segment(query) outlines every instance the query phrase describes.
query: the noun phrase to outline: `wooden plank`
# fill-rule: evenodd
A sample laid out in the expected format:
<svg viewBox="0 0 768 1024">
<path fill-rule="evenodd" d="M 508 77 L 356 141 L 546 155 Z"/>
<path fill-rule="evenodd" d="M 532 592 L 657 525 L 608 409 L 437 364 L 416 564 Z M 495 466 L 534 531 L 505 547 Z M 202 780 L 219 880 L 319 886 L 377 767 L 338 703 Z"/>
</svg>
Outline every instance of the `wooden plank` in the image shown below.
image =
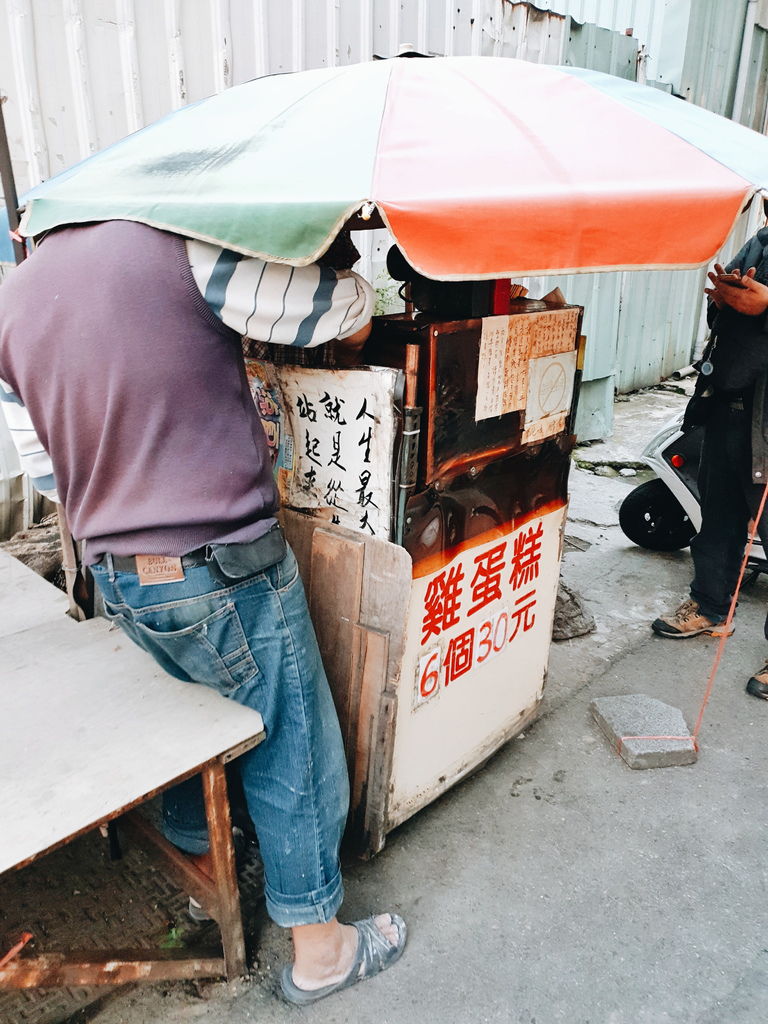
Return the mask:
<svg viewBox="0 0 768 1024">
<path fill-rule="evenodd" d="M 203 906 L 208 914 L 218 920 L 218 896 L 216 887 L 212 879 L 202 871 L 190 857 L 172 844 L 138 811 L 133 811 L 119 817 L 117 825 L 143 847 L 147 847 L 160 855 L 165 866 L 183 889 Z"/>
<path fill-rule="evenodd" d="M 377 755 L 376 742 L 382 697 L 386 689 L 389 639 L 387 634 L 359 626 L 354 629 L 355 649 L 351 677 L 356 693 L 355 705 L 349 709 L 354 716 L 349 738 L 350 748 L 354 753 L 351 777 L 349 842 L 358 853 L 367 852 L 369 828 L 373 825 L 380 831 L 383 827 L 383 811 L 386 805 L 386 797 L 375 790 L 383 783 L 386 787 L 386 780 L 378 777 L 374 770 Z M 382 811 L 379 815 L 381 821 L 369 819 L 368 811 L 372 800 Z M 390 735 L 390 743 L 395 738 Z"/>
<path fill-rule="evenodd" d="M 145 982 L 166 981 L 221 976 L 225 974 L 225 964 L 222 956 L 208 955 L 190 956 L 188 950 L 181 955 L 176 951 L 170 951 L 165 955 L 149 958 L 146 950 L 123 950 L 107 954 L 106 959 L 100 960 L 92 952 L 79 956 L 50 953 L 31 958 L 18 958 L 0 969 L 0 990 L 5 989 L 93 986 L 122 984 L 141 981 Z"/>
<path fill-rule="evenodd" d="M 313 558 L 313 534 L 319 530 L 365 545 L 362 593 L 357 621 L 362 624 L 390 635 L 389 676 L 394 679 L 398 677 L 405 639 L 412 573 L 412 561 L 407 551 L 399 545 L 337 526 L 331 526 L 290 510 L 284 510 L 281 514 L 287 536 L 299 563 L 302 578 L 310 598 L 310 610 L 319 639 L 329 621 L 333 627 L 334 615 L 351 618 L 349 606 L 342 604 L 343 596 L 337 592 L 335 577 L 314 580 L 313 571 L 322 564 Z M 321 652 L 333 643 L 322 639 Z"/>
<path fill-rule="evenodd" d="M 353 628 L 359 621 L 366 548 L 364 539 L 331 531 L 325 528 L 314 530 L 312 548 L 312 587 L 310 591 L 310 611 L 317 635 L 323 662 L 333 694 L 343 733 L 348 738 L 351 719 L 350 704 L 354 702 L 353 690 L 356 685 L 350 674 L 352 656 Z M 347 746 L 348 760 L 352 755 L 352 750 Z"/>
<path fill-rule="evenodd" d="M 367 843 L 364 853 L 370 857 L 381 851 L 385 843 L 386 834 L 394 827 L 390 817 L 389 804 L 392 782 L 392 769 L 395 746 L 395 729 L 397 714 L 397 697 L 389 692 L 382 697 L 369 759 L 369 797 L 366 805 L 365 828 Z"/>
<path fill-rule="evenodd" d="M 406 381 L 404 399 L 406 406 L 412 408 L 418 405 L 418 375 L 420 346 L 416 344 L 409 344 L 405 346 L 405 367 Z"/>
<path fill-rule="evenodd" d="M 287 539 L 296 557 L 305 590 L 308 595 L 311 590 L 311 569 L 312 537 L 314 530 L 318 524 L 317 520 L 305 514 L 282 508 L 278 517 L 283 528 Z"/>
<path fill-rule="evenodd" d="M 0 637 L 31 629 L 49 622 L 67 618 L 68 601 L 66 595 L 38 574 L 5 551 L 0 550 Z M 70 626 L 75 627 L 75 623 L 68 620 Z"/>
<path fill-rule="evenodd" d="M 231 981 L 244 974 L 247 968 L 244 936 L 236 871 L 231 818 L 225 769 L 222 764 L 213 763 L 203 771 L 203 788 L 209 837 L 211 862 L 217 895 L 217 918 L 222 938 L 227 978 Z"/>
<path fill-rule="evenodd" d="M 404 653 L 412 579 L 412 560 L 403 547 L 336 526 L 320 525 L 308 517 L 287 510 L 282 513 L 286 532 L 294 549 L 304 553 L 304 561 L 297 555 L 305 583 L 311 573 L 310 609 L 339 714 L 351 778 L 351 818 L 346 840 L 359 852 L 374 853 L 383 847 L 388 825 L 388 803 L 392 766 L 397 687 Z M 324 535 L 316 557 L 314 536 Z"/>
<path fill-rule="evenodd" d="M 407 551 L 398 545 L 371 538 L 366 543 L 366 568 L 361 601 L 360 621 L 363 625 L 387 634 L 389 638 L 387 675 L 389 687 L 393 687 L 400 674 L 405 642 L 412 581 L 412 560 Z"/>
</svg>

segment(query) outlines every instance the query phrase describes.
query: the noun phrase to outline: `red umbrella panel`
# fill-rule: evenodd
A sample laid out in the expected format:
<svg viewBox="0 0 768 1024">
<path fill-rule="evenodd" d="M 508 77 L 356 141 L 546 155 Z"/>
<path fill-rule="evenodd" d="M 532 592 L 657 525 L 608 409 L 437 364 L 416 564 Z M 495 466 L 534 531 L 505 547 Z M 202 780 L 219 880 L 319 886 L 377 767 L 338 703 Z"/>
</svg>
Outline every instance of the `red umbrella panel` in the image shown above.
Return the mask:
<svg viewBox="0 0 768 1024">
<path fill-rule="evenodd" d="M 408 74 L 393 74 L 383 120 L 373 192 L 390 229 L 413 265 L 432 277 L 461 279 L 627 267 L 648 269 L 699 265 L 715 255 L 752 190 L 750 182 L 670 130 L 569 73 L 536 65 L 498 60 L 460 60 L 438 65 L 425 61 L 409 61 Z M 435 79 L 442 79 L 441 91 L 451 102 L 436 102 Z M 468 126 L 459 145 L 455 143 L 455 125 Z M 763 145 L 768 172 L 768 140 L 754 136 Z"/>
</svg>

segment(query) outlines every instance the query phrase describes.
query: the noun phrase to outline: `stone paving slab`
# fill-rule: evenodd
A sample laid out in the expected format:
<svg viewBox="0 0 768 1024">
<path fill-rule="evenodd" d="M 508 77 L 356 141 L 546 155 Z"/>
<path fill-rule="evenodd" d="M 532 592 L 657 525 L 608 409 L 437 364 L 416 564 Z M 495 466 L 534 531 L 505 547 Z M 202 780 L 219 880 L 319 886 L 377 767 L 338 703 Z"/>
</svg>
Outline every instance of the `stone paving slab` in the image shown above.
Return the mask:
<svg viewBox="0 0 768 1024">
<path fill-rule="evenodd" d="M 697 760 L 698 754 L 681 710 L 656 699 L 640 693 L 620 696 L 595 698 L 589 706 L 598 725 L 616 751 L 631 769 L 642 769 L 689 765 Z"/>
</svg>

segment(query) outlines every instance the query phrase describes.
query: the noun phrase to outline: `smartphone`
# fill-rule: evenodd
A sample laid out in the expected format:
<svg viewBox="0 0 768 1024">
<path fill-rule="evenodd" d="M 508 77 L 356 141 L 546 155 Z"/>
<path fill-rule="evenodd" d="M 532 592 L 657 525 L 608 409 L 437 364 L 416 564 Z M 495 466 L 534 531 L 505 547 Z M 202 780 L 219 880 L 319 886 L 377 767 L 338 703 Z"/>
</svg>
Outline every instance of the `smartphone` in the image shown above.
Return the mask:
<svg viewBox="0 0 768 1024">
<path fill-rule="evenodd" d="M 733 273 L 728 274 L 722 274 L 717 279 L 717 283 L 718 285 L 722 284 L 743 289 L 748 287 L 742 282 L 741 275 Z"/>
</svg>

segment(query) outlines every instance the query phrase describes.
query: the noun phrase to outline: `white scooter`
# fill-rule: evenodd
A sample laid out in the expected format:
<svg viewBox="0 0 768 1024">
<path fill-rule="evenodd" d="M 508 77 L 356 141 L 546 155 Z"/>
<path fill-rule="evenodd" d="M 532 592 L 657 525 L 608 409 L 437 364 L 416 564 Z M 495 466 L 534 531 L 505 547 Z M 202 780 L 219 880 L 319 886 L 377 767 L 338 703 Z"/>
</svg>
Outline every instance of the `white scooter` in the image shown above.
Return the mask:
<svg viewBox="0 0 768 1024">
<path fill-rule="evenodd" d="M 628 494 L 619 508 L 619 521 L 621 529 L 630 540 L 642 547 L 657 551 L 673 551 L 687 547 L 701 525 L 701 514 L 697 479 L 703 436 L 703 427 L 695 427 L 683 433 L 681 429 L 683 417 L 682 411 L 655 435 L 642 451 L 642 458 L 656 474 L 656 478 L 639 485 Z M 749 564 L 753 572 L 766 572 L 768 567 L 760 540 L 756 536 L 750 555 Z"/>
</svg>

